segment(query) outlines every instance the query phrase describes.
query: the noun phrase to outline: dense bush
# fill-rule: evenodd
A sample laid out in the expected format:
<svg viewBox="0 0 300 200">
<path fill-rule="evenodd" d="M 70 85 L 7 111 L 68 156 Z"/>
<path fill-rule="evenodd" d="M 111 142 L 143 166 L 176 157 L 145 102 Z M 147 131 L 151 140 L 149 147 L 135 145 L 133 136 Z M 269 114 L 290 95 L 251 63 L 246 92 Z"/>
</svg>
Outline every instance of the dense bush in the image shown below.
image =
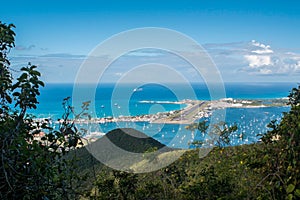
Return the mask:
<svg viewBox="0 0 300 200">
<path fill-rule="evenodd" d="M 75 198 L 77 194 L 73 180 L 77 178 L 74 167 L 69 167 L 73 158 L 64 159 L 69 150 L 74 149 L 80 142 L 80 137 L 73 123 L 68 122 L 68 117 L 72 111 L 72 109 L 68 102 L 69 99 L 65 99 L 63 105 L 66 112 L 60 125 L 59 130 L 52 129 L 49 125 L 49 121 L 36 121 L 32 115 L 28 114 L 28 110 L 37 108 L 38 101 L 37 98 L 40 95 L 39 88 L 45 84 L 40 80 L 41 73 L 37 71 L 36 66 L 29 64 L 20 70 L 21 75 L 18 78 L 14 79 L 11 73 L 10 63 L 8 57 L 9 50 L 14 47 L 14 25 L 11 24 L 7 25 L 0 22 L 0 106 L 0 146 L 1 150 L 0 155 L 0 199 L 62 199 Z"/>
<path fill-rule="evenodd" d="M 198 150 L 189 150 L 178 160 L 171 165 L 165 168 L 151 173 L 139 175 L 133 175 L 136 189 L 129 194 L 128 199 L 300 199 L 299 181 L 300 157 L 299 153 L 300 131 L 300 121 L 299 117 L 300 111 L 300 87 L 293 89 L 289 97 L 290 99 L 289 104 L 291 108 L 290 112 L 285 113 L 280 123 L 272 122 L 268 125 L 270 129 L 267 133 L 262 136 L 262 142 L 254 144 L 229 147 L 224 147 L 222 144 L 215 148 L 204 158 L 199 158 Z M 129 176 L 119 177 L 110 176 L 110 181 L 115 182 L 121 178 L 124 182 L 132 180 Z M 232 129 L 217 125 L 222 128 L 219 130 L 226 132 L 226 138 L 232 131 L 236 131 L 235 124 Z M 193 130 L 206 128 L 203 122 L 200 127 L 196 123 L 186 128 Z M 120 187 L 112 184 L 109 189 L 115 188 L 115 192 Z M 103 185 L 97 185 L 99 190 L 103 190 Z M 103 176 L 99 181 L 103 183 Z M 100 194 L 99 199 L 104 198 Z M 221 136 L 219 141 L 223 142 Z"/>
<path fill-rule="evenodd" d="M 103 166 L 91 156 L 86 149 L 75 149 L 81 142 L 79 133 L 74 124 L 67 119 L 74 113 L 67 97 L 63 102 L 65 112 L 58 130 L 52 129 L 47 121 L 38 122 L 33 116 L 28 114 L 28 109 L 37 109 L 39 90 L 44 84 L 40 79 L 40 74 L 37 70 L 36 66 L 29 64 L 20 70 L 21 75 L 16 80 L 12 77 L 8 55 L 10 49 L 14 47 L 14 26 L 0 23 L 0 149 L 0 199 L 75 199 L 79 198 L 108 199 L 263 199 L 300 199 L 300 155 L 299 151 L 300 135 L 300 87 L 292 89 L 289 98 L 290 112 L 284 114 L 281 122 L 272 121 L 269 125 L 270 130 L 262 137 L 262 143 L 230 147 L 230 134 L 236 130 L 236 125 L 228 126 L 224 123 L 214 126 L 219 136 L 216 141 L 217 146 L 205 158 L 199 158 L 199 150 L 189 150 L 173 164 L 157 171 L 143 174 L 136 174 L 116 171 Z M 197 129 L 204 132 L 208 129 L 205 123 L 189 125 L 187 128 L 193 131 Z M 85 116 L 89 103 L 87 102 L 83 104 L 83 111 L 74 117 Z M 145 156 L 145 160 L 159 162 L 162 158 Z M 84 171 L 91 174 L 87 180 L 80 179 Z M 36 137 L 42 131 L 47 133 L 40 137 Z M 156 150 L 155 147 L 147 147 L 148 151 Z M 75 168 L 75 160 L 82 168 Z M 197 144 L 197 148 L 202 146 L 201 141 Z M 81 156 L 77 159 L 73 156 L 77 154 Z M 82 192 L 82 188 L 88 191 Z"/>
<path fill-rule="evenodd" d="M 289 96 L 289 104 L 291 108 L 290 112 L 284 114 L 283 118 L 279 124 L 274 121 L 272 121 L 269 125 L 270 130 L 262 139 L 265 145 L 264 151 L 265 165 L 263 169 L 264 177 L 259 185 L 262 189 L 268 192 L 268 197 L 275 199 L 295 199 L 300 198 L 300 145 L 300 86 L 297 88 L 293 88 Z"/>
</svg>

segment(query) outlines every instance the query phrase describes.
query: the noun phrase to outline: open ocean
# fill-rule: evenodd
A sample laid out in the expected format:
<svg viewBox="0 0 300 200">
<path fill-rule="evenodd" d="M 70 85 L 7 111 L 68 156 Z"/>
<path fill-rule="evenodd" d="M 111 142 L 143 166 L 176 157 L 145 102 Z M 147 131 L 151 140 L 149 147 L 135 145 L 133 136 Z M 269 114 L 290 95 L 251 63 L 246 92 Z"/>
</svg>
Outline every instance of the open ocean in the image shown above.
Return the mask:
<svg viewBox="0 0 300 200">
<path fill-rule="evenodd" d="M 153 114 L 157 112 L 176 110 L 184 107 L 185 105 L 158 103 L 156 102 L 179 101 L 185 99 L 189 99 L 210 100 L 210 94 L 205 84 L 195 84 L 191 86 L 197 96 L 191 96 L 184 91 L 187 89 L 180 85 L 173 85 L 177 88 L 176 93 L 164 86 L 156 84 L 148 84 L 138 88 L 132 88 L 131 84 L 118 86 L 120 93 L 116 96 L 112 95 L 114 90 L 114 84 L 100 84 L 96 90 L 94 104 L 97 117 L 117 116 L 123 115 L 128 113 L 132 116 L 147 114 Z M 256 135 L 267 131 L 266 125 L 272 120 L 281 118 L 283 112 L 289 111 L 289 107 L 270 107 L 268 108 L 232 108 L 226 109 L 226 117 L 225 121 L 231 124 L 236 122 L 238 126 L 238 130 L 232 137 L 232 145 L 255 143 L 260 138 Z M 193 139 L 191 132 L 183 128 L 187 125 L 156 124 L 152 124 L 145 122 L 120 122 L 116 123 L 95 124 L 87 128 L 92 132 L 107 132 L 115 128 L 130 127 L 137 129 L 156 139 L 165 145 L 181 148 L 193 148 L 189 144 Z M 298 85 L 295 83 L 226 83 L 225 88 L 227 98 L 242 99 L 265 99 L 282 98 L 287 96 L 292 88 Z M 65 97 L 72 96 L 73 88 L 73 84 L 46 84 L 46 87 L 41 89 L 41 94 L 39 101 L 38 109 L 31 111 L 36 117 L 40 118 L 49 117 L 55 120 L 61 118 L 63 112 L 62 101 Z M 132 91 L 129 99 L 125 99 L 127 94 L 122 95 L 122 91 Z M 202 133 L 196 132 L 194 136 L 196 140 L 202 137 Z M 241 133 L 244 135 L 242 140 L 238 137 Z M 145 103 L 145 101 L 150 101 L 150 103 Z"/>
</svg>

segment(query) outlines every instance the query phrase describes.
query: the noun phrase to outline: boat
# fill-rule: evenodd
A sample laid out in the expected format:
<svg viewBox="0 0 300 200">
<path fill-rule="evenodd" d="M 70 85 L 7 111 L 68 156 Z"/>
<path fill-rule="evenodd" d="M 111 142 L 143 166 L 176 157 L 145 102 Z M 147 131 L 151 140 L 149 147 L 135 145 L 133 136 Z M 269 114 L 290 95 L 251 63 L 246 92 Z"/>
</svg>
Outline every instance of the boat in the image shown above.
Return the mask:
<svg viewBox="0 0 300 200">
<path fill-rule="evenodd" d="M 143 91 L 143 88 L 136 88 L 132 91 L 137 92 Z"/>
</svg>

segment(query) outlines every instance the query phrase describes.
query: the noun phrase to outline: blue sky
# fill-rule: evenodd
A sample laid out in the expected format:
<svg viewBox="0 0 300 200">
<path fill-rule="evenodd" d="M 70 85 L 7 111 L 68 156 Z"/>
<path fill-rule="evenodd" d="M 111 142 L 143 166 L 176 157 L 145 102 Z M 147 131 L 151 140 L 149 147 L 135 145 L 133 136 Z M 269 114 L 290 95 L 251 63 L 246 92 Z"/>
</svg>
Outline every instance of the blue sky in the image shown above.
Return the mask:
<svg viewBox="0 0 300 200">
<path fill-rule="evenodd" d="M 85 57 L 100 43 L 113 35 L 130 29 L 146 27 L 161 27 L 176 30 L 194 39 L 206 49 L 216 64 L 220 71 L 224 81 L 245 81 L 249 82 L 266 81 L 299 82 L 300 74 L 300 1 L 273 1 L 269 0 L 259 1 L 254 0 L 250 1 L 243 0 L 233 1 L 222 0 L 218 1 L 188 1 L 160 1 L 156 0 L 150 1 L 100 1 L 84 0 L 72 1 L 68 0 L 62 1 L 55 0 L 47 1 L 1 1 L 0 21 L 7 23 L 14 23 L 16 27 L 16 47 L 10 54 L 12 63 L 17 67 L 25 64 L 29 61 L 40 66 L 43 75 L 43 79 L 47 82 L 73 82 L 80 66 Z M 117 66 L 109 72 L 117 76 L 121 75 Z M 134 57 L 135 60 L 143 59 L 148 56 L 143 55 Z M 135 61 L 129 59 L 125 59 L 123 65 Z"/>
</svg>

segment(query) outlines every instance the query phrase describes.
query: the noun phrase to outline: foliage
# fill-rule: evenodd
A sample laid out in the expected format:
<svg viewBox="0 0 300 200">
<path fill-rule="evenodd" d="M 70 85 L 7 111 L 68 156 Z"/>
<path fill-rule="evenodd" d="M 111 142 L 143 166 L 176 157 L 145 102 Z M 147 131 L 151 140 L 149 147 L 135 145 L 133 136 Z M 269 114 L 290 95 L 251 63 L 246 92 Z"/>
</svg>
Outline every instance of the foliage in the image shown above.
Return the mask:
<svg viewBox="0 0 300 200">
<path fill-rule="evenodd" d="M 215 171 L 215 167 L 211 166 L 203 169 L 202 170 L 199 174 L 199 178 L 195 180 L 191 184 L 182 186 L 182 190 L 185 197 L 185 199 L 217 199 L 225 196 L 226 193 L 226 199 L 235 199 L 230 195 L 233 191 L 234 184 L 231 183 L 231 177 L 225 176 L 218 176 Z"/>
<path fill-rule="evenodd" d="M 249 156 L 253 157 L 260 148 L 255 145 L 245 145 L 236 147 L 216 148 L 207 156 L 200 160 L 198 156 L 198 150 L 191 150 L 187 152 L 178 160 L 169 166 L 154 172 L 143 174 L 133 174 L 122 172 L 117 172 L 117 175 L 114 170 L 107 168 L 103 168 L 99 174 L 95 186 L 98 192 L 95 194 L 95 189 L 91 189 L 89 196 L 98 199 L 159 199 L 215 199 L 249 199 L 259 196 L 254 187 L 259 183 L 261 177 L 256 174 L 248 167 L 244 164 Z M 135 186 L 125 186 L 118 183 L 130 183 Z M 127 175 L 118 175 L 119 173 Z M 120 191 L 124 191 L 123 195 Z M 135 188 L 131 190 L 128 188 Z"/>
<path fill-rule="evenodd" d="M 290 112 L 285 113 L 280 123 L 276 123 L 276 121 L 272 121 L 269 125 L 270 130 L 262 139 L 265 145 L 264 153 L 265 153 L 266 166 L 263 171 L 264 177 L 259 185 L 261 189 L 267 192 L 269 198 L 278 199 L 296 199 L 300 198 L 300 172 L 299 174 L 300 166 L 300 117 L 300 86 L 297 88 L 293 88 L 289 96 L 289 104 L 291 108 Z"/>
<path fill-rule="evenodd" d="M 41 75 L 36 66 L 30 64 L 20 69 L 21 75 L 14 81 L 10 67 L 10 63 L 7 57 L 10 49 L 14 47 L 14 25 L 11 24 L 7 25 L 0 22 L 0 95 L 1 99 L 0 104 L 0 146 L 1 150 L 0 155 L 0 199 L 63 199 L 74 198 L 77 194 L 74 189 L 75 185 L 73 180 L 78 178 L 73 168 L 69 167 L 73 162 L 72 158 L 67 160 L 64 156 L 72 149 L 76 148 L 80 143 L 79 133 L 73 123 L 68 120 L 68 117 L 72 111 L 68 97 L 64 101 L 65 113 L 64 118 L 60 121 L 59 130 L 55 130 L 49 126 L 49 120 L 40 121 L 35 119 L 32 115 L 28 114 L 28 110 L 37 108 L 38 100 L 37 98 L 40 94 L 39 89 L 45 85 L 40 79 Z"/>
<path fill-rule="evenodd" d="M 107 173 L 103 172 L 97 177 L 99 177 L 96 182 L 96 185 L 98 189 L 99 194 L 98 197 L 100 199 L 119 199 L 124 200 L 129 199 L 133 199 L 133 195 L 137 187 L 137 175 L 132 173 L 123 172 L 115 170 L 111 171 Z"/>
<path fill-rule="evenodd" d="M 268 126 L 270 130 L 261 137 L 262 143 L 230 147 L 230 135 L 238 129 L 235 124 L 231 126 L 223 122 L 212 126 L 211 131 L 207 125 L 206 121 L 189 125 L 185 127 L 193 132 L 197 130 L 211 137 L 217 145 L 206 157 L 199 159 L 198 150 L 190 150 L 172 164 L 154 172 L 143 174 L 138 174 L 116 171 L 103 166 L 90 155 L 85 148 L 76 149 L 81 143 L 80 134 L 70 117 L 91 119 L 87 112 L 90 102 L 84 102 L 80 113 L 76 114 L 69 103 L 70 98 L 64 99 L 63 104 L 65 111 L 57 130 L 50 128 L 48 120 L 40 121 L 28 114 L 28 109 L 37 109 L 39 88 L 44 86 L 36 66 L 29 64 L 21 69 L 21 74 L 16 80 L 12 77 L 8 55 L 10 49 L 14 47 L 14 24 L 7 25 L 0 22 L 0 149 L 0 199 L 74 199 L 85 196 L 89 198 L 100 199 L 300 199 L 300 193 L 300 146 L 300 86 L 293 88 L 289 96 L 290 112 L 284 114 L 281 122 L 271 121 Z M 120 129 L 107 134 L 116 144 L 127 145 L 131 152 L 153 152 L 164 145 L 152 140 L 137 140 L 129 135 L 120 135 Z M 79 178 L 87 171 L 97 174 L 95 182 L 91 179 L 84 180 Z M 160 161 L 157 157 L 144 155 L 145 159 Z M 135 135 L 143 134 L 133 130 L 125 129 Z M 81 190 L 83 186 L 89 191 L 84 194 Z M 197 141 L 198 148 L 202 146 L 203 141 Z M 82 168 L 76 168 L 75 164 L 79 164 Z M 73 157 L 80 153 L 80 158 Z M 132 143 L 128 143 L 130 137 Z M 172 151 L 171 147 L 168 151 Z"/>
<path fill-rule="evenodd" d="M 130 199 L 299 199 L 300 190 L 299 189 L 299 140 L 300 127 L 299 122 L 299 95 L 300 87 L 291 91 L 289 106 L 291 104 L 291 111 L 285 114 L 280 123 L 273 121 L 268 125 L 270 129 L 262 138 L 262 142 L 256 144 L 236 146 L 231 147 L 226 145 L 230 142 L 230 134 L 237 130 L 235 125 L 229 126 L 225 123 L 220 123 L 213 127 L 219 134 L 217 140 L 218 147 L 213 149 L 206 157 L 199 159 L 198 154 L 198 150 L 192 150 L 188 151 L 178 160 L 169 166 L 157 171 L 147 174 L 135 175 L 135 181 L 137 180 L 136 190 L 130 194 Z M 195 123 L 186 127 L 192 131 L 199 130 L 199 125 Z M 122 177 L 128 180 L 129 181 L 128 177 Z M 205 123 L 200 126 L 205 127 Z"/>
<path fill-rule="evenodd" d="M 218 147 L 223 147 L 230 144 L 230 136 L 233 132 L 237 131 L 237 125 L 235 124 L 230 126 L 226 123 L 225 122 L 221 122 L 217 124 L 215 124 L 213 125 L 213 129 L 212 133 L 217 135 L 217 139 L 216 142 Z"/>
<path fill-rule="evenodd" d="M 207 125 L 206 121 L 202 121 L 198 123 L 198 127 L 197 127 L 200 132 L 206 133 L 207 129 L 208 129 L 209 125 Z"/>
<path fill-rule="evenodd" d="M 14 47 L 15 46 L 14 41 L 15 32 L 11 29 L 15 27 L 12 23 L 8 25 L 4 24 L 0 21 L 0 95 L 1 99 L 0 106 L 1 104 L 0 113 L 1 115 L 5 114 L 5 113 L 9 108 L 7 104 L 12 102 L 12 99 L 10 94 L 12 85 L 12 81 L 11 74 L 9 70 L 9 67 L 10 63 L 7 57 L 8 52 L 9 53 L 10 49 Z"/>
<path fill-rule="evenodd" d="M 226 123 L 225 122 L 221 122 L 212 125 L 212 129 L 209 129 L 209 124 L 208 126 L 207 121 L 201 121 L 197 123 L 193 123 L 185 127 L 188 130 L 192 131 L 193 134 L 195 130 L 201 131 L 200 132 L 205 134 L 205 135 L 210 137 L 210 139 L 214 141 L 219 148 L 224 147 L 230 144 L 230 135 L 236 131 L 238 129 L 236 124 L 234 124 L 230 126 Z M 196 140 L 191 143 L 193 145 L 197 147 L 202 147 L 205 142 Z M 209 131 L 209 132 L 206 131 L 210 130 Z"/>
<path fill-rule="evenodd" d="M 154 153 L 158 151 L 158 148 L 154 146 L 155 147 L 150 147 L 149 149 L 144 152 L 143 157 L 145 159 L 149 161 L 150 162 L 155 161 L 153 162 L 157 162 L 157 155 Z"/>
</svg>

